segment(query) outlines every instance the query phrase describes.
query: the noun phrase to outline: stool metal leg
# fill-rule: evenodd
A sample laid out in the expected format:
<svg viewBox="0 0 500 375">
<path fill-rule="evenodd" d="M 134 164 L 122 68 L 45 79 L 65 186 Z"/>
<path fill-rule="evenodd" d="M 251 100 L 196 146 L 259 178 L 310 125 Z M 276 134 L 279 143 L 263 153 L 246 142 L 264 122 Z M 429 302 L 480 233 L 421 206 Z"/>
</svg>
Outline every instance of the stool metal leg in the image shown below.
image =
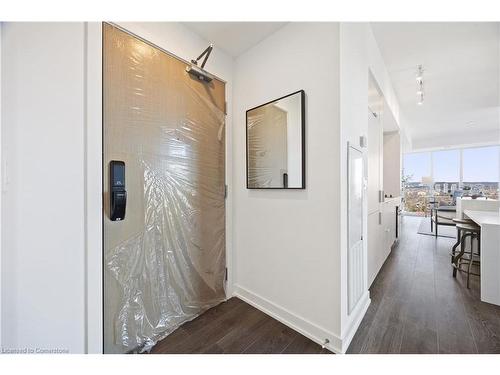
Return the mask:
<svg viewBox="0 0 500 375">
<path fill-rule="evenodd" d="M 438 220 L 437 209 L 435 212 L 435 236 L 437 239 L 438 235 Z"/>
<path fill-rule="evenodd" d="M 467 289 L 470 289 L 470 280 L 471 268 L 473 261 L 473 251 L 471 247 L 471 252 L 469 261 L 467 271 L 467 279 L 466 286 L 467 284 Z M 471 241 L 472 243 L 472 238 L 474 237 L 471 237 Z"/>
<path fill-rule="evenodd" d="M 478 251 L 478 255 L 480 255 L 481 245 L 481 234 L 479 233 L 478 232 L 477 237 Z"/>
<path fill-rule="evenodd" d="M 477 242 L 478 246 L 478 253 L 479 255 L 479 251 L 480 241 L 479 234 L 473 234 L 471 237 L 471 250 L 470 257 L 467 270 L 467 288 L 470 289 L 470 280 L 471 268 L 474 261 L 474 255 L 473 242 L 474 238 Z"/>
<path fill-rule="evenodd" d="M 453 263 L 454 258 L 457 247 L 460 245 L 461 241 L 461 230 L 457 228 L 457 241 L 452 248 L 451 257 L 451 263 Z"/>
<path fill-rule="evenodd" d="M 459 254 L 455 256 L 453 263 L 453 277 L 456 277 L 457 271 L 459 267 L 459 262 L 464 254 L 465 252 L 466 241 L 467 237 L 469 237 L 473 234 L 467 232 L 462 234 L 461 241 L 461 245 Z"/>
</svg>

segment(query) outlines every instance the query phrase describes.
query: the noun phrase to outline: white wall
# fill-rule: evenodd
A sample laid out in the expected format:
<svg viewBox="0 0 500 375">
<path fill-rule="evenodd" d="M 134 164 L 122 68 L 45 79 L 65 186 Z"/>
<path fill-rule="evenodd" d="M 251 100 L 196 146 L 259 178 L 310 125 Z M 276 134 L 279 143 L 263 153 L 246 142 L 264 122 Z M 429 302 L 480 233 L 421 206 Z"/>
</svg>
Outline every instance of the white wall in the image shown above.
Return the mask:
<svg viewBox="0 0 500 375">
<path fill-rule="evenodd" d="M 337 345 L 340 332 L 339 216 L 340 212 L 338 193 L 340 187 L 338 178 L 340 158 L 339 151 L 339 36 L 338 23 L 293 23 L 285 26 L 236 59 L 234 78 L 233 178 L 234 192 L 233 212 L 234 218 L 233 241 L 235 272 L 235 293 L 249 302 L 263 309 L 318 342 L 328 338 L 332 345 Z M 246 176 L 245 157 L 245 110 L 293 92 L 304 88 L 306 96 L 306 190 L 246 190 L 245 185 Z"/>
<path fill-rule="evenodd" d="M 2 148 L 7 167 L 8 184 L 3 194 L 2 221 L 3 232 L 2 245 L 2 344 L 4 348 L 53 348 L 66 349 L 73 353 L 84 352 L 84 310 L 85 300 L 84 287 L 84 36 L 84 23 L 3 23 L 2 28 Z"/>
<path fill-rule="evenodd" d="M 2 28 L 2 107 L 9 109 L 2 112 L 2 158 L 7 161 L 10 184 L 3 196 L 5 204 L 2 210 L 2 228 L 6 234 L 2 239 L 2 347 L 48 347 L 67 348 L 72 352 L 100 352 L 102 345 L 102 328 L 100 322 L 102 311 L 100 280 L 102 245 L 100 240 L 102 210 L 100 202 L 101 184 L 101 117 L 100 24 L 70 23 L 3 23 Z M 121 26 L 187 60 L 197 56 L 209 43 L 179 23 L 122 23 Z M 233 59 L 215 48 L 207 65 L 207 69 L 227 81 L 226 90 L 229 111 L 226 124 L 227 159 L 226 178 L 231 182 L 231 104 Z M 231 199 L 227 200 L 227 234 L 228 262 L 231 262 Z M 229 281 L 228 295 L 232 293 Z M 229 186 L 230 198 L 233 189 Z"/>
</svg>

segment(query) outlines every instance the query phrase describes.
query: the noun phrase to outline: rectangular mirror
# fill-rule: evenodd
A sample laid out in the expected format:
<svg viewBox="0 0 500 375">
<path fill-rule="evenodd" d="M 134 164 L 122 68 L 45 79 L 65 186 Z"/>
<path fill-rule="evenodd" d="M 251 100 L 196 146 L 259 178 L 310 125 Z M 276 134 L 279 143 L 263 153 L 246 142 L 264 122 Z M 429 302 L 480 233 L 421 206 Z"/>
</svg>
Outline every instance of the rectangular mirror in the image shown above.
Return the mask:
<svg viewBox="0 0 500 375">
<path fill-rule="evenodd" d="M 305 95 L 304 90 L 296 92 L 249 110 L 246 113 L 247 179 L 247 189 L 305 189 Z"/>
</svg>

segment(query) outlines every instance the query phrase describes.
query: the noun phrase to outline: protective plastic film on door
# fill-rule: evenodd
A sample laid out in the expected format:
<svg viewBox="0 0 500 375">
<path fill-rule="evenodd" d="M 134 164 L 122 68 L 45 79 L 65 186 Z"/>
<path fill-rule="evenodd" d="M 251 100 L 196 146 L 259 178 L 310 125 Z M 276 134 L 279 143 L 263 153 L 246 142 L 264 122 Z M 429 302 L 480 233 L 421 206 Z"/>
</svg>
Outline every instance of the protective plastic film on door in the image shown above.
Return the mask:
<svg viewBox="0 0 500 375">
<path fill-rule="evenodd" d="M 225 299 L 224 283 L 225 273 L 225 219 L 224 182 L 225 178 L 224 101 L 224 84 L 216 79 L 207 84 L 194 79 L 187 73 L 183 62 L 113 26 L 104 24 L 104 170 L 104 194 L 110 194 L 106 189 L 108 176 L 107 171 L 109 160 L 123 160 L 126 166 L 127 210 L 123 221 L 111 221 L 107 215 L 104 222 L 105 240 L 104 266 L 105 270 L 105 352 L 148 351 L 160 340 L 184 323 Z M 104 208 L 109 216 L 109 207 Z"/>
</svg>

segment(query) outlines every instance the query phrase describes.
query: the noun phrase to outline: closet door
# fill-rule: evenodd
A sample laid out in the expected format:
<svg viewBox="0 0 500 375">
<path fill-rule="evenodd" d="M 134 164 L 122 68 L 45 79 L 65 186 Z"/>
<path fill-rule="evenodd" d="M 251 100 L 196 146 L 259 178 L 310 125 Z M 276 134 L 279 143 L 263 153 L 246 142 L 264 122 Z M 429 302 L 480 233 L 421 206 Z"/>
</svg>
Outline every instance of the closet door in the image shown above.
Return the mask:
<svg viewBox="0 0 500 375">
<path fill-rule="evenodd" d="M 380 224 L 379 223 L 379 213 L 377 212 L 368 216 L 368 226 L 367 233 L 368 237 L 367 248 L 367 259 L 368 287 L 370 287 L 378 272 L 380 268 L 380 254 L 383 248 L 383 237 Z"/>
<path fill-rule="evenodd" d="M 225 85 L 216 79 L 208 84 L 195 79 L 186 72 L 186 63 L 143 41 L 111 25 L 103 24 L 103 125 L 104 147 L 103 164 L 104 224 L 104 348 L 106 353 L 117 353 L 138 350 L 149 350 L 156 342 L 175 330 L 178 326 L 225 299 L 224 283 L 225 275 L 225 156 L 224 120 Z M 111 187 L 112 161 L 118 161 L 114 183 Z M 126 208 L 124 217 L 117 209 L 123 202 L 126 192 Z"/>
</svg>

